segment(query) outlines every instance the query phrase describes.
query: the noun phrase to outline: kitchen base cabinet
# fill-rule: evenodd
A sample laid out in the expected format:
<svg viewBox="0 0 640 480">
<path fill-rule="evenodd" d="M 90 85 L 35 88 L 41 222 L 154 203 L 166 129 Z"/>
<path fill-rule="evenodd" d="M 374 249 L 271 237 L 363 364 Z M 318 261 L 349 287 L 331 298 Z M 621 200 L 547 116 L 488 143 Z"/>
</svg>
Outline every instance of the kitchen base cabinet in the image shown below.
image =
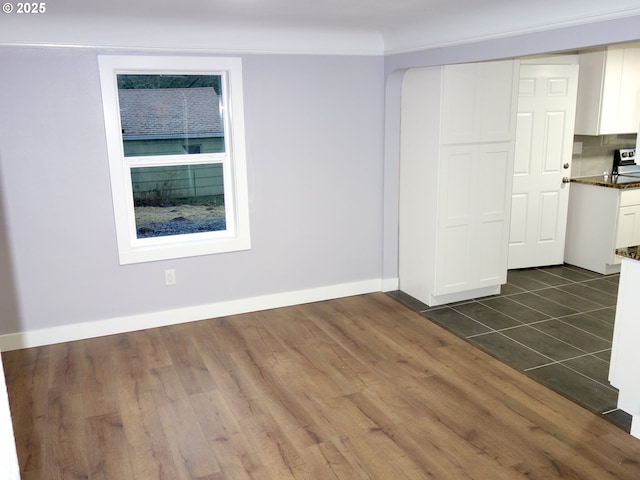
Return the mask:
<svg viewBox="0 0 640 480">
<path fill-rule="evenodd" d="M 615 249 L 640 245 L 640 189 L 619 189 L 571 182 L 564 262 L 602 274 L 612 274 L 620 271 L 621 257 L 615 255 Z"/>
<path fill-rule="evenodd" d="M 620 193 L 618 189 L 575 183 L 570 183 L 570 189 L 564 261 L 569 264 L 599 273 L 606 274 L 616 273 L 620 271 L 620 258 L 615 255 L 615 242 Z"/>
<path fill-rule="evenodd" d="M 631 191 L 625 191 L 621 193 L 620 206 L 618 213 L 618 218 L 616 242 L 615 248 L 622 248 L 640 245 L 640 190 L 633 190 Z"/>
<path fill-rule="evenodd" d="M 400 290 L 431 306 L 500 293 L 500 285 L 506 283 L 509 227 L 515 132 L 517 62 L 507 61 L 473 65 L 420 68 L 408 71 L 403 82 L 400 181 L 399 270 Z M 464 96 L 470 104 L 476 121 L 468 122 L 467 134 L 459 124 L 452 133 L 447 126 L 453 124 L 450 111 L 443 119 L 443 111 L 452 108 L 460 112 L 460 102 L 447 101 L 457 97 L 452 89 L 457 85 L 464 85 Z M 491 90 L 497 97 L 494 103 L 487 97 L 489 89 L 474 84 L 475 74 L 479 71 L 483 73 L 478 77 L 484 81 L 489 78 L 509 87 Z M 477 128 L 485 117 L 483 108 L 489 109 L 493 103 L 501 105 L 505 115 L 499 116 L 493 110 L 481 130 Z M 470 91 L 482 97 L 482 101 L 469 96 Z M 451 78 L 458 78 L 456 82 L 446 83 Z"/>
</svg>

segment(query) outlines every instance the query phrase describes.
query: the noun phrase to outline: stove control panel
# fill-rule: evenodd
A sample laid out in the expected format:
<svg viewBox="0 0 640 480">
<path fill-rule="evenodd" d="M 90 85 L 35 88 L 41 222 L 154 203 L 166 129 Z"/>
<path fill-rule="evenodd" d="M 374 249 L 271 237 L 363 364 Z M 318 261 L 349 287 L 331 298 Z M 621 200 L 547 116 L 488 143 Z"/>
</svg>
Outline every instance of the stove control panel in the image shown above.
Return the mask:
<svg viewBox="0 0 640 480">
<path fill-rule="evenodd" d="M 634 148 L 630 148 L 628 149 L 621 149 L 619 150 L 621 159 L 622 162 L 633 163 L 635 163 L 636 149 Z"/>
<path fill-rule="evenodd" d="M 614 156 L 612 170 L 611 174 L 616 175 L 624 171 L 635 170 L 639 168 L 636 164 L 636 148 L 628 148 L 626 149 L 618 149 L 614 151 Z"/>
</svg>

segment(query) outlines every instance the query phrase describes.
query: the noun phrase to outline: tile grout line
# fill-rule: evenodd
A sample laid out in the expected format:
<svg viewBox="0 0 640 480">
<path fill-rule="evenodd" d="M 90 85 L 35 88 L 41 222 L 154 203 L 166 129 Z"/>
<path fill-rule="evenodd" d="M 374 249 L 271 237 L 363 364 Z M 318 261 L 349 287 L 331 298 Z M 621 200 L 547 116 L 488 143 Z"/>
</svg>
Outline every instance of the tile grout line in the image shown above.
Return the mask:
<svg viewBox="0 0 640 480">
<path fill-rule="evenodd" d="M 529 368 L 524 370 L 527 373 L 531 371 L 555 365 L 559 365 L 572 371 L 573 372 L 598 384 L 605 388 L 617 393 L 617 389 L 614 388 L 610 385 L 604 384 L 598 380 L 587 375 L 579 371 L 564 363 L 571 360 L 581 358 L 588 356 L 592 356 L 591 354 L 588 354 L 579 356 L 566 359 L 559 361 L 555 361 L 551 363 L 544 365 Z"/>
<path fill-rule="evenodd" d="M 611 339 L 608 335 L 600 336 L 606 333 L 605 327 L 611 327 L 608 312 L 615 313 L 615 305 L 606 305 L 580 294 L 588 294 L 590 290 L 603 295 L 598 299 L 607 301 L 611 297 L 616 297 L 615 293 L 610 292 L 615 288 L 609 284 L 613 285 L 619 278 L 619 274 L 589 277 L 580 270 L 569 265 L 561 265 L 561 269 L 567 272 L 586 277 L 579 280 L 572 279 L 558 274 L 563 272 L 554 273 L 546 270 L 542 267 L 534 267 L 532 275 L 527 275 L 526 270 L 507 278 L 506 284 L 512 291 L 508 293 L 476 298 L 470 300 L 449 305 L 442 305 L 423 309 L 419 307 L 414 309 L 426 318 L 448 329 L 447 322 L 441 323 L 428 317 L 430 311 L 446 309 L 471 321 L 477 325 L 486 328 L 487 332 L 465 335 L 452 330 L 454 334 L 471 342 L 479 348 L 496 357 L 504 363 L 528 375 L 537 370 L 547 367 L 557 365 L 566 368 L 568 379 L 575 378 L 580 385 L 579 377 L 594 383 L 592 388 L 597 389 L 601 387 L 606 391 L 617 394 L 617 390 L 609 384 L 589 376 L 589 368 L 583 368 L 585 374 L 565 363 L 573 360 L 586 359 L 603 363 L 603 368 L 610 364 L 610 360 L 603 358 L 611 349 L 610 345 Z M 524 326 L 530 327 L 539 334 L 576 350 L 575 355 L 558 361 L 538 351 L 536 347 L 532 347 L 506 335 L 506 332 Z M 518 367 L 502 355 L 499 350 L 494 350 L 479 343 L 475 340 L 490 334 L 497 334 L 502 338 L 514 343 L 514 353 L 519 348 L 523 348 L 527 351 L 532 352 L 539 356 L 541 361 L 547 358 L 548 362 L 541 365 L 525 368 Z M 586 350 L 556 336 L 541 329 L 542 324 L 551 321 L 557 321 L 559 326 L 575 329 L 577 333 L 588 335 L 595 340 L 609 343 L 608 347 L 592 351 Z M 504 328 L 497 329 L 478 319 L 474 318 L 475 313 L 462 311 L 458 307 L 464 304 L 476 304 L 486 309 L 500 315 L 506 320 L 516 322 L 516 325 L 508 326 Z M 545 317 L 528 323 L 523 322 L 515 316 L 518 312 L 507 313 L 483 302 L 494 298 L 501 298 L 508 299 L 517 308 L 525 308 Z M 556 316 L 550 315 L 539 309 L 530 306 L 518 300 L 516 296 L 529 293 L 553 305 L 560 305 L 570 309 L 573 313 Z M 543 291 L 553 288 L 575 300 L 574 307 L 570 307 L 556 300 L 545 297 Z M 576 325 L 569 322 L 570 317 L 585 315 L 592 321 L 595 333 L 581 327 L 585 324 L 576 319 Z M 578 395 L 566 394 L 576 402 L 583 405 L 591 400 L 589 394 L 584 398 Z M 605 411 L 599 411 L 600 416 L 620 410 L 614 407 Z M 554 285 L 547 283 L 539 278 L 551 275 L 547 279 L 553 282 L 561 281 Z M 609 283 L 601 283 L 601 288 L 597 288 L 596 280 L 604 280 Z M 537 380 L 555 390 L 548 382 L 542 379 Z M 519 283 L 529 284 L 530 288 L 523 287 Z M 571 289 L 578 290 L 579 294 L 567 290 Z M 588 308 L 582 312 L 580 308 Z M 593 363 L 594 367 L 601 363 Z M 598 308 L 589 308 L 596 305 Z M 596 399 L 601 398 L 596 394 Z M 606 394 L 603 399 L 608 398 Z"/>
<path fill-rule="evenodd" d="M 511 300 L 516 303 L 544 315 L 549 317 L 530 323 L 525 323 L 512 316 L 491 307 L 479 301 L 476 302 L 521 323 L 517 325 L 498 330 L 492 328 L 470 317 L 466 316 L 488 328 L 492 331 L 473 335 L 465 337 L 469 339 L 492 333 L 497 333 L 510 340 L 552 361 L 545 366 L 560 363 L 575 358 L 579 358 L 606 350 L 610 350 L 610 348 L 594 352 L 590 352 L 535 327 L 538 324 L 555 320 L 559 321 L 566 325 L 581 331 L 594 337 L 601 340 L 608 341 L 608 340 L 574 326 L 563 321 L 562 318 L 569 316 L 581 314 L 586 312 L 575 311 L 574 313 L 557 317 L 552 316 L 544 312 L 516 300 L 512 298 Z M 527 326 L 548 337 L 578 350 L 583 353 L 577 356 L 562 360 L 556 360 L 538 351 L 534 348 L 524 344 L 501 332 L 523 327 L 521 326 Z M 578 374 L 610 389 L 610 387 L 603 384 L 597 380 L 574 370 L 565 365 L 563 365 Z M 551 302 L 561 305 L 560 303 L 553 300 L 544 298 L 533 291 L 524 289 L 524 287 L 520 287 L 526 291 L 520 293 L 532 293 L 537 296 Z M 585 281 L 596 280 L 598 278 L 581 281 L 570 281 L 564 285 L 578 284 Z M 603 306 L 601 308 L 588 311 L 596 311 L 611 307 Z M 551 288 L 555 288 L 552 286 L 548 286 L 537 290 Z M 459 313 L 464 314 L 452 307 L 450 307 Z M 580 298 L 584 298 L 576 295 L 569 294 Z M 542 368 L 538 366 L 530 369 Z M 536 268 L 537 272 L 543 270 Z M 527 372 L 527 369 L 522 370 Z"/>
<path fill-rule="evenodd" d="M 617 393 L 617 389 L 615 389 L 610 385 L 606 385 L 598 380 L 578 371 L 563 362 L 578 358 L 582 358 L 588 356 L 595 358 L 602 361 L 608 365 L 611 363 L 594 355 L 611 349 L 600 350 L 595 352 L 587 352 L 582 355 L 575 357 L 559 361 L 555 361 L 549 364 L 522 370 L 527 372 L 555 364 L 560 365 L 574 373 L 596 383 L 609 390 Z M 528 293 L 531 293 L 548 301 L 561 305 L 563 304 L 551 299 L 547 299 L 538 293 L 542 290 L 549 288 L 557 288 L 564 293 L 584 300 L 591 301 L 590 299 L 563 290 L 558 287 L 565 287 L 573 285 L 581 285 L 607 295 L 613 295 L 609 293 L 585 284 L 603 278 L 592 278 L 579 281 L 571 281 L 565 284 L 555 286 L 551 285 L 547 287 L 532 290 L 513 284 Z M 535 327 L 535 325 L 551 320 L 556 320 L 600 339 L 607 341 L 612 341 L 598 336 L 570 324 L 563 320 L 567 317 L 579 314 L 587 314 L 590 312 L 601 311 L 605 309 L 614 307 L 605 305 L 600 308 L 583 312 L 578 311 L 575 313 L 558 317 L 553 317 L 549 316 L 549 318 L 527 324 L 537 331 L 538 331 L 577 349 L 584 352 L 583 349 L 569 343 L 556 338 Z M 546 313 L 526 305 L 514 298 L 511 298 L 512 301 L 529 308 L 542 314 L 547 315 Z M 543 271 L 542 269 L 536 268 L 537 271 Z M 549 272 L 544 272 L 548 274 L 555 275 Z M 544 356 L 541 352 L 535 352 Z M 528 347 L 531 350 L 536 350 Z M 618 409 L 613 409 L 612 412 Z M 599 321 L 599 319 L 592 317 Z"/>
</svg>

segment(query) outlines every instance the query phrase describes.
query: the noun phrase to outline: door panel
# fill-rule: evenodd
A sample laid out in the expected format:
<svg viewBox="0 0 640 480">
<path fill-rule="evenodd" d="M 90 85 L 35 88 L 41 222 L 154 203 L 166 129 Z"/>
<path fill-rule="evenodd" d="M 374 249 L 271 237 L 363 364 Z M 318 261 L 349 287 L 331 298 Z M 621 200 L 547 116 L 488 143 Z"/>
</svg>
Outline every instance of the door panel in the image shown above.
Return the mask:
<svg viewBox="0 0 640 480">
<path fill-rule="evenodd" d="M 545 150 L 543 160 L 544 162 L 543 173 L 548 174 L 555 174 L 560 173 L 562 169 L 563 151 L 563 145 L 565 133 L 566 117 L 565 112 L 547 112 L 545 122 L 546 131 L 544 136 L 545 142 Z"/>
<path fill-rule="evenodd" d="M 500 219 L 505 215 L 505 211 L 509 204 L 505 205 L 505 198 L 504 185 L 508 184 L 505 177 L 509 171 L 508 167 L 510 151 L 505 149 L 501 144 L 499 148 L 485 147 L 485 151 L 481 159 L 482 163 L 481 168 L 476 169 L 477 173 L 476 179 L 483 187 L 483 194 L 474 200 L 479 202 L 480 209 L 483 216 L 483 221 L 493 219 L 487 217 L 491 215 L 498 215 Z"/>
<path fill-rule="evenodd" d="M 512 113 L 515 109 L 513 104 L 518 101 L 516 95 L 504 95 L 504 92 L 512 91 L 517 69 L 515 63 L 509 62 L 487 62 L 478 64 L 478 75 L 483 79 L 480 83 L 481 93 L 478 97 L 482 103 L 481 111 L 483 115 L 475 120 L 479 123 L 479 129 L 481 133 L 481 142 L 501 142 L 511 140 L 515 125 Z"/>
<path fill-rule="evenodd" d="M 472 234 L 474 213 L 473 208 L 475 204 L 471 187 L 475 182 L 475 169 L 478 162 L 477 152 L 474 148 L 466 146 L 446 147 L 442 153 L 442 158 L 439 184 L 443 186 L 444 200 L 438 204 L 438 212 L 439 221 L 437 238 L 438 248 L 442 249 L 443 255 L 438 256 L 436 262 L 436 281 L 434 287 L 435 295 L 447 294 L 471 288 L 469 284 L 474 275 L 469 248 L 469 239 Z"/>
<path fill-rule="evenodd" d="M 526 219 L 527 217 L 526 210 L 529 204 L 528 195 L 526 193 L 514 195 L 512 198 L 510 232 L 510 244 L 520 244 L 524 243 L 526 236 Z"/>
<path fill-rule="evenodd" d="M 472 179 L 474 162 L 477 161 L 473 151 L 458 150 L 446 156 L 446 163 L 443 167 L 443 173 L 446 177 L 446 198 L 444 218 L 447 225 L 466 223 L 471 215 L 470 207 L 472 201 L 470 197 L 471 193 L 468 187 L 472 183 Z M 464 188 L 457 188 L 460 184 Z"/>
<path fill-rule="evenodd" d="M 513 186 L 508 268 L 523 268 L 563 263 L 565 233 L 569 191 L 569 183 L 563 183 L 563 177 L 570 177 L 571 159 L 577 90 L 578 65 L 522 65 L 520 71 L 520 87 L 516 131 L 515 162 Z"/>
<path fill-rule="evenodd" d="M 517 100 L 516 95 L 505 95 L 505 92 L 512 92 L 514 79 L 518 69 L 515 62 L 498 61 L 450 65 L 444 66 L 443 81 L 443 105 L 448 106 L 442 110 L 442 143 L 447 145 L 484 142 L 502 142 L 511 140 L 514 129 L 513 116 L 514 104 Z"/>
<path fill-rule="evenodd" d="M 518 112 L 517 119 L 517 123 L 518 127 L 516 131 L 514 167 L 514 175 L 528 175 L 531 168 L 531 153 L 532 147 L 531 142 L 533 138 L 533 123 L 534 117 L 533 112 Z"/>
<path fill-rule="evenodd" d="M 478 140 L 479 134 L 477 130 L 476 121 L 479 106 L 476 100 L 478 87 L 477 64 L 469 64 L 449 65 L 443 68 L 443 99 L 442 104 L 449 106 L 442 111 L 442 140 L 444 144 L 470 143 Z"/>
<path fill-rule="evenodd" d="M 447 268 L 442 268 L 441 271 L 444 275 L 444 281 L 442 285 L 442 292 L 456 291 L 460 287 L 465 287 L 469 282 L 469 268 L 470 262 L 467 256 L 467 248 L 469 241 L 470 231 L 470 225 L 466 224 L 447 227 L 444 235 L 445 241 L 445 258 L 447 262 Z"/>
<path fill-rule="evenodd" d="M 497 285 L 506 281 L 508 229 L 507 222 L 509 217 L 512 171 L 513 144 L 509 142 L 487 144 L 450 146 L 442 150 L 442 167 L 439 178 L 439 183 L 447 194 L 438 206 L 439 218 L 437 241 L 445 253 L 438 257 L 436 264 L 436 279 L 434 293 L 440 295 Z"/>
<path fill-rule="evenodd" d="M 495 221 L 485 222 L 480 226 L 480 233 L 479 246 L 484 253 L 479 260 L 479 278 L 480 284 L 495 284 L 496 280 L 500 278 L 503 271 L 502 267 L 503 263 L 503 243 L 505 223 L 500 220 Z"/>
<path fill-rule="evenodd" d="M 557 216 L 558 216 L 560 196 L 555 190 L 550 192 L 542 192 L 540 198 L 540 221 L 538 241 L 540 244 L 552 242 L 557 242 L 558 238 L 558 225 Z"/>
</svg>

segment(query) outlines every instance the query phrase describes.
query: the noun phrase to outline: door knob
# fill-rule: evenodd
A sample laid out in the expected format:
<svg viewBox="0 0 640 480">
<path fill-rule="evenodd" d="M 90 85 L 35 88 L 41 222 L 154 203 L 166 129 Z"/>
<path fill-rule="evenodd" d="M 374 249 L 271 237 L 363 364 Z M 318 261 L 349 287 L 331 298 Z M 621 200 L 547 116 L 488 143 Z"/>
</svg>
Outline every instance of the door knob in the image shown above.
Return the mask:
<svg viewBox="0 0 640 480">
<path fill-rule="evenodd" d="M 568 177 L 563 177 L 562 182 L 563 183 L 570 183 L 570 178 Z"/>
<path fill-rule="evenodd" d="M 567 162 L 568 163 L 564 163 L 563 167 L 564 169 L 568 169 L 570 166 L 571 165 Z"/>
</svg>

